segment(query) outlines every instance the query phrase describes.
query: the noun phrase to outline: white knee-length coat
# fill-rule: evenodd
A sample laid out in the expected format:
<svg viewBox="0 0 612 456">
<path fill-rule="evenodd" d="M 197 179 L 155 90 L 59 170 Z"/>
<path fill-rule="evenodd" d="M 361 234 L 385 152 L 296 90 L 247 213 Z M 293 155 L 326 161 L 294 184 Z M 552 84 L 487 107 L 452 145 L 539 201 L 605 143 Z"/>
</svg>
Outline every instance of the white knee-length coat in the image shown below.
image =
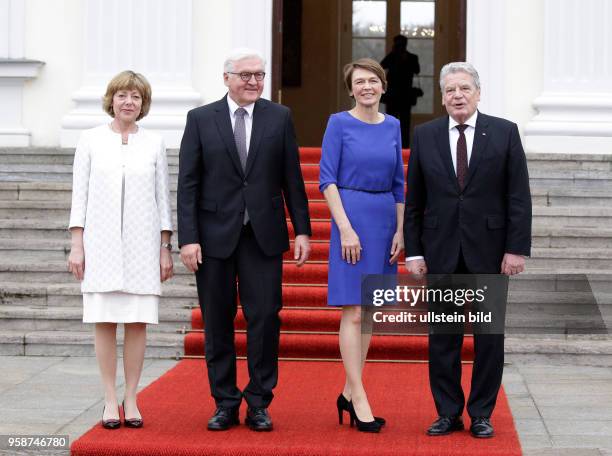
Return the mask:
<svg viewBox="0 0 612 456">
<path fill-rule="evenodd" d="M 84 227 L 85 277 L 81 285 L 81 292 L 100 292 L 119 291 L 137 294 L 161 295 L 160 270 L 160 253 L 161 231 L 173 231 L 169 197 L 168 170 L 165 146 L 162 137 L 139 127 L 137 134 L 130 135 L 124 159 L 121 135 L 112 131 L 108 124 L 82 132 L 74 158 L 72 203 L 69 227 Z"/>
</svg>

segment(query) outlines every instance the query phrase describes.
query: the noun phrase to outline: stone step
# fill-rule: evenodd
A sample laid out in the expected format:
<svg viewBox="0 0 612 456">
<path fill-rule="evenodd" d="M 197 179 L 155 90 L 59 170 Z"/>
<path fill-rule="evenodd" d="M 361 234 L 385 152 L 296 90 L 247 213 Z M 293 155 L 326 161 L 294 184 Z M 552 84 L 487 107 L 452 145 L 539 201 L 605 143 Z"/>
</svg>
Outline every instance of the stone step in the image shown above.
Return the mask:
<svg viewBox="0 0 612 456">
<path fill-rule="evenodd" d="M 11 244 L 3 243 L 7 240 L 12 239 L 13 244 L 17 248 L 31 242 L 36 248 L 47 249 L 43 244 L 37 244 L 33 241 L 47 241 L 51 243 L 64 240 L 64 244 L 57 244 L 65 249 L 69 248 L 70 233 L 67 229 L 67 221 L 63 219 L 15 219 L 0 219 L 0 249 L 11 249 Z M 558 228 L 548 225 L 535 225 L 532 230 L 532 247 L 574 247 L 578 245 L 588 248 L 612 248 L 612 228 L 602 227 L 593 228 L 571 227 L 562 227 Z M 29 246 L 24 248 L 31 249 Z"/>
<path fill-rule="evenodd" d="M 68 230 L 68 222 L 64 219 L 32 219 L 10 218 L 0 218 L 0 237 L 7 238 L 16 237 L 20 239 L 40 239 L 53 240 L 70 239 L 70 233 Z"/>
<path fill-rule="evenodd" d="M 533 206 L 533 222 L 534 226 L 546 226 L 557 229 L 569 227 L 584 228 L 609 228 L 612 224 L 612 207 L 551 207 Z"/>
<path fill-rule="evenodd" d="M 53 356 L 94 356 L 93 331 L 0 331 L 0 355 Z M 536 355 L 541 354 L 563 356 L 567 357 L 576 356 L 592 355 L 606 363 L 612 356 L 612 341 L 609 336 L 598 336 L 580 335 L 572 336 L 546 335 L 536 336 L 507 334 L 505 341 L 505 352 L 507 356 L 520 355 Z M 156 333 L 148 333 L 147 338 L 146 358 L 176 358 L 184 355 L 183 334 Z M 121 355 L 123 344 L 122 328 L 119 324 L 118 337 L 118 354 Z"/>
<path fill-rule="evenodd" d="M 51 356 L 95 356 L 93 329 L 86 331 L 72 331 L 68 330 L 48 331 L 0 331 L 0 355 Z M 147 338 L 145 357 L 150 358 L 177 358 L 184 355 L 184 335 L 175 333 L 149 332 Z M 123 327 L 119 325 L 117 341 L 118 345 L 118 354 L 120 357 L 123 350 Z"/>
<path fill-rule="evenodd" d="M 600 207 L 612 207 L 612 191 L 609 189 L 602 189 L 598 188 L 594 189 L 582 189 L 570 187 L 566 188 L 555 188 L 553 187 L 545 188 L 534 186 L 531 188 L 532 202 L 534 206 L 552 206 L 557 207 L 561 206 Z"/>
<path fill-rule="evenodd" d="M 537 248 L 548 248 L 546 247 L 559 248 L 573 247 L 580 246 L 586 248 L 595 248 L 612 249 L 612 228 L 603 227 L 593 228 L 569 227 L 555 228 L 548 226 L 534 226 L 532 229 L 532 247 Z"/>
<path fill-rule="evenodd" d="M 575 267 L 581 269 L 612 269 L 612 230 L 608 230 L 608 238 L 593 238 L 602 240 L 596 247 L 589 247 L 584 244 L 581 238 L 569 238 L 565 243 L 571 247 L 557 246 L 533 247 L 531 258 L 527 259 L 527 269 L 533 268 L 540 269 L 548 267 L 562 268 Z M 40 254 L 46 261 L 58 261 L 67 260 L 70 252 L 70 240 L 67 234 L 64 239 L 33 239 L 22 236 L 14 236 L 10 238 L 0 237 L 0 251 L 15 258 L 28 257 Z M 179 264 L 178 248 L 175 244 L 173 251 L 174 264 Z M 565 242 L 557 242 L 556 238 L 542 238 L 549 243 L 559 244 Z M 578 241 L 581 248 L 574 247 Z M 539 239 L 536 235 L 535 239 Z"/>
<path fill-rule="evenodd" d="M 564 275 L 540 274 L 528 272 L 510 278 L 509 287 L 512 302 L 520 302 L 524 303 L 539 302 L 534 300 L 535 293 L 541 293 L 536 298 L 547 297 L 546 301 L 559 302 L 563 300 L 590 302 L 593 292 L 599 302 L 605 302 L 604 297 L 612 293 L 612 271 L 588 275 L 580 274 Z M 3 281 L 0 287 L 0 305 L 19 306 L 31 306 L 39 308 L 50 307 L 82 307 L 80 285 L 74 281 L 66 283 L 49 283 L 21 280 L 14 282 Z M 162 294 L 160 307 L 176 310 L 198 307 L 197 291 L 194 284 L 188 285 L 175 284 L 172 280 L 162 284 Z M 325 302 L 320 305 L 325 308 Z"/>
<path fill-rule="evenodd" d="M 530 184 L 535 187 L 556 188 L 597 189 L 608 189 L 612 188 L 612 172 L 608 171 L 592 170 L 579 170 L 551 171 L 539 169 L 529 172 Z"/>
<path fill-rule="evenodd" d="M 555 181 L 559 179 L 564 179 L 578 184 L 593 180 L 610 182 L 612 178 L 611 155 L 600 155 L 586 156 L 582 159 L 559 160 L 554 158 L 541 158 L 529 153 L 528 158 L 529 175 L 532 181 Z M 25 153 L 12 151 L 14 153 L 0 153 L 0 173 L 7 174 L 11 173 L 27 176 L 35 176 L 39 179 L 44 179 L 44 173 L 64 174 L 70 175 L 73 161 L 73 151 L 56 154 L 54 153 Z M 170 174 L 176 174 L 178 170 L 178 151 L 170 150 L 167 154 Z"/>
<path fill-rule="evenodd" d="M 531 269 L 541 269 L 551 271 L 565 270 L 575 268 L 593 270 L 612 269 L 612 249 L 590 248 L 582 248 L 574 247 L 572 248 L 532 248 L 532 256 L 526 260 L 526 268 Z"/>
<path fill-rule="evenodd" d="M 42 307 L 27 305 L 12 306 L 8 305 L 0 305 L 0 331 L 10 330 L 29 331 L 53 331 L 58 330 L 87 331 L 92 325 L 82 322 L 82 307 L 69 307 L 65 306 L 57 307 L 48 306 Z M 159 325 L 148 325 L 149 332 L 156 332 L 175 333 L 182 328 L 191 327 L 191 309 L 172 309 L 159 305 Z"/>
<path fill-rule="evenodd" d="M 589 301 L 590 293 L 594 293 L 599 301 L 603 301 L 603 297 L 612 292 L 612 271 L 586 275 L 582 274 L 564 275 L 539 274 L 528 272 L 510 278 L 509 288 L 513 302 L 520 302 L 527 303 L 534 302 L 534 293 L 542 293 L 537 297 L 546 296 L 546 301 L 556 302 L 571 301 Z M 40 307 L 81 307 L 82 303 L 80 285 L 71 279 L 65 283 L 53 283 L 35 282 L 30 280 L 13 282 L 4 281 L 0 287 L 0 305 L 22 305 Z M 176 284 L 171 281 L 162 284 L 162 294 L 160 306 L 170 309 L 181 309 L 198 307 L 197 291 L 195 285 L 186 285 Z M 583 293 L 577 295 L 571 293 Z M 321 306 L 326 305 L 322 301 Z"/>
<path fill-rule="evenodd" d="M 539 170 L 550 171 L 582 170 L 589 171 L 595 170 L 612 172 L 612 155 L 608 154 L 566 154 L 544 153 L 526 153 L 530 172 Z"/>
<path fill-rule="evenodd" d="M 508 302 L 506 314 L 506 329 L 508 333 L 549 334 L 612 334 L 612 294 L 599 295 L 597 300 L 590 294 L 566 293 L 578 299 L 571 302 L 569 296 L 555 301 L 540 293 L 538 297 L 546 301 L 540 302 Z"/>
<path fill-rule="evenodd" d="M 542 153 L 527 152 L 526 156 L 530 167 L 546 169 L 572 170 L 576 169 L 593 170 L 603 170 L 612 171 L 612 156 L 609 154 L 590 154 L 586 153 L 574 154 Z M 0 147 L 0 163 L 8 163 L 9 158 L 14 156 L 29 157 L 35 157 L 38 163 L 45 157 L 51 158 L 59 156 L 74 157 L 74 148 L 61 148 L 53 147 L 49 148 L 41 147 L 17 148 L 12 148 Z M 166 150 L 168 158 L 174 158 L 179 156 L 179 149 L 175 148 L 170 148 Z"/>
<path fill-rule="evenodd" d="M 72 165 L 74 158 L 74 149 L 50 148 L 0 148 L 0 164 L 57 164 Z M 168 149 L 167 152 L 168 163 L 171 165 L 178 165 L 178 149 Z"/>
<path fill-rule="evenodd" d="M 52 255 L 45 251 L 30 251 L 23 253 L 14 253 L 6 250 L 0 260 L 0 282 L 11 282 L 25 280 L 40 282 L 70 283 L 73 279 L 66 269 L 66 255 L 60 251 Z M 593 272 L 612 269 L 612 251 L 603 249 L 563 249 L 547 248 L 545 249 L 532 249 L 532 257 L 527 260 L 527 270 L 543 273 L 562 273 L 576 270 Z M 310 261 L 305 269 L 301 271 L 295 271 L 294 261 L 285 261 L 285 268 L 292 274 L 303 274 L 307 277 L 312 276 L 316 283 L 321 283 L 323 274 L 317 271 L 318 264 L 325 264 L 325 261 Z M 194 283 L 194 277 L 175 256 L 175 277 L 171 280 L 177 284 L 187 284 Z"/>
<path fill-rule="evenodd" d="M 510 362 L 545 364 L 552 364 L 561 363 L 565 365 L 593 365 L 605 367 L 612 367 L 612 341 L 609 336 L 605 337 L 597 336 L 570 336 L 554 335 L 544 336 L 507 334 L 505 340 L 505 361 Z M 566 454 L 580 454 L 574 451 Z M 561 454 L 553 452 L 551 454 Z"/>
<path fill-rule="evenodd" d="M 533 206 L 581 206 L 612 207 L 612 192 L 607 190 L 595 189 L 553 188 L 545 188 L 535 187 L 531 189 Z M 15 201 L 58 201 L 71 202 L 71 182 L 0 182 L 0 200 Z M 170 191 L 171 201 L 176 201 L 176 191 Z"/>
<path fill-rule="evenodd" d="M 533 223 L 537 226 L 547 226 L 556 228 L 567 227 L 612 227 L 612 207 L 597 207 L 565 206 L 557 207 L 533 206 Z M 0 219 L 11 219 L 15 218 L 26 219 L 64 219 L 68 224 L 71 201 L 12 201 L 2 200 L 0 204 Z M 173 208 L 173 217 L 176 221 L 175 200 L 171 198 L 171 204 Z"/>
<path fill-rule="evenodd" d="M 582 171 L 567 175 L 563 173 L 539 171 L 530 176 L 530 185 L 532 189 L 573 189 L 577 191 L 612 191 L 612 178 L 611 173 Z M 5 165 L 5 167 L 11 166 L 20 167 L 15 170 L 4 170 L 0 164 L 0 182 L 53 182 L 68 183 L 72 182 L 72 176 L 71 165 L 31 165 L 29 170 L 22 168 L 27 165 Z M 169 182 L 171 190 L 176 189 L 178 180 L 178 165 L 169 166 Z M 305 182 L 316 183 L 316 179 L 311 178 L 306 175 Z"/>
<path fill-rule="evenodd" d="M 72 165 L 74 160 L 74 150 L 68 149 L 24 149 L 23 151 L 16 149 L 10 150 L 0 150 L 0 164 L 24 164 L 59 165 Z"/>
<path fill-rule="evenodd" d="M 512 295 L 506 314 L 506 331 L 510 333 L 553 334 L 581 333 L 592 334 L 608 334 L 607 324 L 612 331 L 612 294 L 608 294 L 607 304 L 602 304 L 573 302 L 525 303 L 513 300 Z M 92 324 L 82 323 L 82 307 L 52 307 L 40 308 L 32 306 L 14 306 L 0 305 L 0 332 L 5 331 L 60 331 L 83 332 L 90 330 Z M 160 306 L 159 325 L 148 325 L 148 333 L 182 333 L 191 327 L 191 309 L 184 309 L 171 311 Z"/>
<path fill-rule="evenodd" d="M 82 297 L 80 284 L 75 281 L 68 283 L 44 283 L 28 281 L 12 282 L 4 281 L 0 287 L 0 305 L 15 306 L 29 306 L 39 308 L 82 307 Z M 180 285 L 174 284 L 170 281 L 162 284 L 162 295 L 160 301 L 160 312 L 162 308 L 172 312 L 179 312 L 199 306 L 195 285 Z"/>
</svg>

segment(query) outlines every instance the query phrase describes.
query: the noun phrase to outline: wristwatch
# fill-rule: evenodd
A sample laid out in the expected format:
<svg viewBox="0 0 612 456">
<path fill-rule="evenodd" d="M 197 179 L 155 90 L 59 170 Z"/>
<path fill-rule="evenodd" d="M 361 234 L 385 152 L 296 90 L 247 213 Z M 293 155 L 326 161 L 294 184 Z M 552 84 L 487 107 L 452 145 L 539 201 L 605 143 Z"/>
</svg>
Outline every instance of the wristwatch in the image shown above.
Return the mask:
<svg viewBox="0 0 612 456">
<path fill-rule="evenodd" d="M 171 251 L 172 249 L 172 244 L 170 243 L 163 243 L 165 242 L 161 243 L 161 247 L 164 248 L 165 248 Z"/>
</svg>

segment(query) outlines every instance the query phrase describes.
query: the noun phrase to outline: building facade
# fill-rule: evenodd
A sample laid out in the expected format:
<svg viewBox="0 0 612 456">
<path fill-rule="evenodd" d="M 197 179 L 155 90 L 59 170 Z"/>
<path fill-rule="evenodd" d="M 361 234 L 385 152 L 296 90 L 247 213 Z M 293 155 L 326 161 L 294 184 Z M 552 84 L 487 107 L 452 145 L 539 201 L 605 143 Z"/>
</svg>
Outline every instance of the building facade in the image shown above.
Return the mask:
<svg viewBox="0 0 612 456">
<path fill-rule="evenodd" d="M 0 147 L 74 147 L 81 131 L 109 120 L 101 108 L 101 96 L 110 77 L 127 68 L 144 73 L 153 85 L 153 107 L 141 125 L 162 132 L 169 147 L 178 147 L 188 109 L 219 99 L 226 92 L 222 78 L 223 58 L 232 48 L 246 46 L 260 50 L 267 60 L 267 74 L 275 75 L 275 62 L 283 63 L 274 39 L 283 27 L 278 13 L 282 0 L 0 0 Z M 518 122 L 528 152 L 612 153 L 612 35 L 607 28 L 612 19 L 612 6 L 607 0 L 451 0 L 450 20 L 464 24 L 462 53 L 480 71 L 482 88 L 481 111 Z M 302 145 L 316 145 L 316 139 L 330 112 L 347 107 L 340 83 L 340 68 L 348 59 L 336 42 L 315 42 L 316 36 L 326 27 L 340 36 L 350 24 L 350 11 L 367 2 L 325 1 L 326 9 L 319 13 L 313 6 L 319 0 L 301 0 L 302 85 L 317 81 L 308 103 L 291 102 L 291 91 L 267 76 L 265 97 L 287 103 L 295 112 L 310 109 L 315 118 L 303 118 L 306 141 L 299 139 L 302 127 L 298 126 L 298 139 Z M 320 67 L 307 61 L 310 41 L 325 71 L 319 82 Z M 387 14 L 400 0 L 387 0 Z M 435 23 L 435 35 L 444 34 L 442 25 Z M 439 71 L 439 61 L 433 71 Z"/>
</svg>

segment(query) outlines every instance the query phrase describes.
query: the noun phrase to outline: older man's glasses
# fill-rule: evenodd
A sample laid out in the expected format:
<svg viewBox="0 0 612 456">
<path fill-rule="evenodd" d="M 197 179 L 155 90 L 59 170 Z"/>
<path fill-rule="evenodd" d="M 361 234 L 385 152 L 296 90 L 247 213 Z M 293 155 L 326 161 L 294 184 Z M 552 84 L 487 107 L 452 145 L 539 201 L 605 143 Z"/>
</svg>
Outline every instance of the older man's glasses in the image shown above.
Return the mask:
<svg viewBox="0 0 612 456">
<path fill-rule="evenodd" d="M 233 72 L 228 72 L 228 74 L 238 75 L 242 79 L 241 80 L 246 82 L 250 81 L 252 77 L 254 77 L 256 81 L 263 81 L 266 73 L 264 72 L 239 72 L 241 73 Z"/>
</svg>

